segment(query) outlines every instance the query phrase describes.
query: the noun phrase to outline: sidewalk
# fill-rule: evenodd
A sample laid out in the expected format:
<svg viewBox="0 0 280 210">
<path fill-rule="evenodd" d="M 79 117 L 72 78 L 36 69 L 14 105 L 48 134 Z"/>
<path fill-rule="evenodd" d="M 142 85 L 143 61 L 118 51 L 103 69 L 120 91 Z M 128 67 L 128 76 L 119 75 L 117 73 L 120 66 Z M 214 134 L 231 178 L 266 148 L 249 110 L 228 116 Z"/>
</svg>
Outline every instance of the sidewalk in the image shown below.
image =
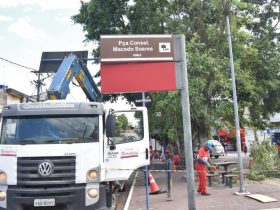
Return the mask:
<svg viewBox="0 0 280 210">
<path fill-rule="evenodd" d="M 213 182 L 212 187 L 208 187 L 208 192 L 212 195 L 208 196 L 202 196 L 196 192 L 196 210 L 270 210 L 280 210 L 280 179 L 267 180 L 260 182 L 256 182 L 245 179 L 244 182 L 244 190 L 253 194 L 257 193 L 271 197 L 278 200 L 277 202 L 265 203 L 240 195 L 235 195 L 234 193 L 239 191 L 239 183 L 233 184 L 233 188 L 229 188 L 218 182 Z M 184 178 L 185 172 L 175 172 L 173 175 L 173 182 L 172 201 L 166 201 L 166 194 L 149 195 L 149 203 L 150 209 L 159 210 L 189 210 L 188 207 L 187 184 Z M 146 210 L 146 189 L 144 183 L 145 183 L 143 173 L 139 172 L 137 175 L 134 187 L 132 187 L 133 191 L 128 210 Z M 166 190 L 166 173 L 159 171 L 153 171 L 152 174 L 157 184 L 162 190 Z M 194 183 L 197 187 L 197 182 Z"/>
</svg>

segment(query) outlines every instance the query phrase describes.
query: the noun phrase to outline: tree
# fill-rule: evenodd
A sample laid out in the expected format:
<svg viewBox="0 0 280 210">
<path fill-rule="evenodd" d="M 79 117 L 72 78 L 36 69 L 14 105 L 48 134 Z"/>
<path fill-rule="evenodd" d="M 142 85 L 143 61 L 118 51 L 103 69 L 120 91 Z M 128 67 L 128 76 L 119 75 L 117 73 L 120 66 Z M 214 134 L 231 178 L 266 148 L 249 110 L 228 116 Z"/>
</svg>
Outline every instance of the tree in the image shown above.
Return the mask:
<svg viewBox="0 0 280 210">
<path fill-rule="evenodd" d="M 280 177 L 279 168 L 280 170 L 280 158 L 279 158 L 277 149 L 274 144 L 273 146 L 268 142 L 263 141 L 262 143 L 258 144 L 254 144 L 251 150 L 251 154 L 253 159 L 253 165 L 248 174 L 250 179 L 255 180 L 262 180 L 268 177 L 276 177 L 276 178 Z"/>
<path fill-rule="evenodd" d="M 122 134 L 120 133 L 126 130 L 127 128 L 128 130 L 128 120 L 125 114 L 120 114 L 122 115 L 117 116 L 116 121 L 116 134 L 118 135 Z"/>
<path fill-rule="evenodd" d="M 188 72 L 192 130 L 193 138 L 199 141 L 209 137 L 209 132 L 211 127 L 221 128 L 225 125 L 234 125 L 234 120 L 227 41 L 225 31 L 225 12 L 229 13 L 230 17 L 236 77 L 239 112 L 241 126 L 248 125 L 260 128 L 265 126 L 269 115 L 279 111 L 280 107 L 279 52 L 279 30 L 277 33 L 277 26 L 279 22 L 279 1 L 275 0 L 265 1 L 259 1 L 247 0 L 246 2 L 238 0 L 227 1 L 213 0 L 134 0 L 133 4 L 128 4 L 129 1 L 120 0 L 114 1 L 91 0 L 88 4 L 82 2 L 80 13 L 72 17 L 74 22 L 82 25 L 86 35 L 86 40 L 98 43 L 100 34 L 156 34 L 160 33 L 177 34 L 185 34 L 188 65 Z M 174 141 L 182 140 L 182 121 L 180 96 L 179 92 L 164 92 L 160 93 L 149 93 L 153 102 L 149 112 L 151 134 L 156 135 L 163 139 L 168 139 Z M 249 110 L 250 118 L 243 118 L 245 108 Z M 223 2 L 228 4 L 230 10 L 226 11 Z M 97 56 L 99 51 L 98 47 L 93 53 Z M 154 113 L 162 113 L 160 118 Z"/>
</svg>

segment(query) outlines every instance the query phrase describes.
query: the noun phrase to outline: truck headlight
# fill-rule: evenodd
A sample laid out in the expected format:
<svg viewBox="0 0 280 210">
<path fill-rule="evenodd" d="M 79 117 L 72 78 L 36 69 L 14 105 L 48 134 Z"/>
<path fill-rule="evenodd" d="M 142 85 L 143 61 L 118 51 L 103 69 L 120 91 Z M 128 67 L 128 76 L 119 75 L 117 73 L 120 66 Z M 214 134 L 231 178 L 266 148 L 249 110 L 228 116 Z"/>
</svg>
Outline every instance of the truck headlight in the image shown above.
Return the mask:
<svg viewBox="0 0 280 210">
<path fill-rule="evenodd" d="M 0 201 L 4 201 L 6 198 L 6 192 L 0 191 Z"/>
<path fill-rule="evenodd" d="M 89 170 L 87 174 L 88 179 L 93 180 L 97 179 L 98 175 L 98 172 L 95 170 Z"/>
<path fill-rule="evenodd" d="M 96 189 L 92 188 L 88 190 L 87 193 L 90 198 L 96 198 L 98 195 L 98 191 Z"/>
<path fill-rule="evenodd" d="M 2 172 L 0 172 L 0 184 L 7 184 L 7 177 L 6 173 Z"/>
</svg>

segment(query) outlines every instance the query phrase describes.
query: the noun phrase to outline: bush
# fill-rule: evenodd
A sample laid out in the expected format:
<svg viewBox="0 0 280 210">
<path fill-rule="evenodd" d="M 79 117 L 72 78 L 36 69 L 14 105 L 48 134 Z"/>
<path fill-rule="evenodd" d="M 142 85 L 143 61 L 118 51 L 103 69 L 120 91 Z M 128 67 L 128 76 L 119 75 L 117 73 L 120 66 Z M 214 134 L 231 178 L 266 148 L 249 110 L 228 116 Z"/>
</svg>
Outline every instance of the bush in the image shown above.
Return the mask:
<svg viewBox="0 0 280 210">
<path fill-rule="evenodd" d="M 250 170 L 248 175 L 249 179 L 256 180 L 262 180 L 266 178 L 273 178 L 271 177 L 279 178 L 280 176 L 280 159 L 278 156 L 278 152 L 276 147 L 269 142 L 267 141 L 263 141 L 262 143 L 253 145 L 251 148 L 251 154 L 253 158 L 253 166 Z"/>
</svg>

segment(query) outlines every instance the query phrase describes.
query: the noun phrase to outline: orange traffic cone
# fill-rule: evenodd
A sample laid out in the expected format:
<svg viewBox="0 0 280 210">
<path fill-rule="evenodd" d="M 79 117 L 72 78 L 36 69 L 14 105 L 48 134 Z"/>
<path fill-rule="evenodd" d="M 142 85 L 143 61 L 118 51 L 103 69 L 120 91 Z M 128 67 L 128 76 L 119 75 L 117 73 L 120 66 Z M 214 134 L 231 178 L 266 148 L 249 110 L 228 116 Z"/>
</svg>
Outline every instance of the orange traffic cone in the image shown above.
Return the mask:
<svg viewBox="0 0 280 210">
<path fill-rule="evenodd" d="M 150 185 L 151 191 L 149 194 L 156 194 L 160 192 L 161 190 L 156 183 L 151 173 L 152 172 L 149 172 L 149 176 L 148 177 Z"/>
</svg>

